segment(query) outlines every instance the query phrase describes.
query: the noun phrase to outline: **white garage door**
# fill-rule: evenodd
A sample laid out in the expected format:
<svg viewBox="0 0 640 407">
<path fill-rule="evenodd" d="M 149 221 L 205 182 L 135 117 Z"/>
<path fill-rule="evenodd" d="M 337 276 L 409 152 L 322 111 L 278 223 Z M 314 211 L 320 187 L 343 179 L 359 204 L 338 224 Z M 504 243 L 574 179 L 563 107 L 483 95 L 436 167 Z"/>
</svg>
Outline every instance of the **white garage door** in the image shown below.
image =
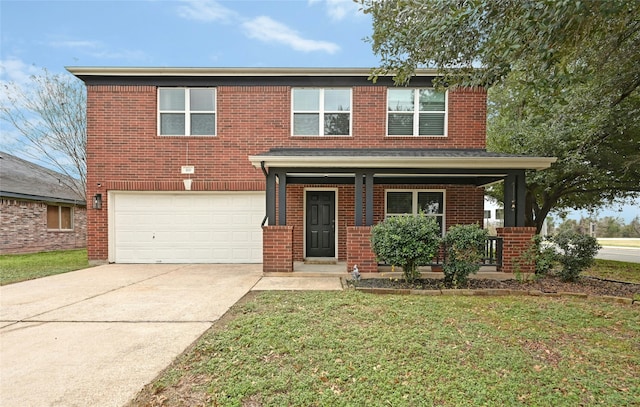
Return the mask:
<svg viewBox="0 0 640 407">
<path fill-rule="evenodd" d="M 245 192 L 219 193 L 198 193 L 191 192 L 166 194 L 158 193 L 116 193 L 111 194 L 110 207 L 112 211 L 110 236 L 114 239 L 109 244 L 115 256 L 112 261 L 121 263 L 262 263 L 262 235 L 261 224 L 265 211 L 265 193 Z"/>
</svg>

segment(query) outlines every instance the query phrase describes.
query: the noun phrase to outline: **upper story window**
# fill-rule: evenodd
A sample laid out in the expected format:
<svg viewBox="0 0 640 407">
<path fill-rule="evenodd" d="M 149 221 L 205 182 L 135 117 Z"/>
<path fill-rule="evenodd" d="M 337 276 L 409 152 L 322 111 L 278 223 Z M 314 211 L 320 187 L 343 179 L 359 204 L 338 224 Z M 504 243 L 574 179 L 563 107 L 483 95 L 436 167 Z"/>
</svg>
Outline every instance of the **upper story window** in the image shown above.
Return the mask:
<svg viewBox="0 0 640 407">
<path fill-rule="evenodd" d="M 73 230 L 73 207 L 51 205 L 47 205 L 47 230 Z"/>
<path fill-rule="evenodd" d="M 386 209 L 385 213 L 386 217 L 390 216 L 413 215 L 420 213 L 424 213 L 425 215 L 434 217 L 439 225 L 442 233 L 444 235 L 445 215 L 444 205 L 445 199 L 445 191 L 441 190 L 386 190 Z"/>
<path fill-rule="evenodd" d="M 216 134 L 216 92 L 215 88 L 159 88 L 159 135 L 194 136 L 212 136 Z"/>
<path fill-rule="evenodd" d="M 447 96 L 446 92 L 439 92 L 429 88 L 418 89 L 404 88 L 400 89 L 389 88 L 387 92 L 388 98 L 388 136 L 446 136 Z"/>
<path fill-rule="evenodd" d="M 351 89 L 296 88 L 292 89 L 293 136 L 349 136 L 351 132 Z"/>
</svg>

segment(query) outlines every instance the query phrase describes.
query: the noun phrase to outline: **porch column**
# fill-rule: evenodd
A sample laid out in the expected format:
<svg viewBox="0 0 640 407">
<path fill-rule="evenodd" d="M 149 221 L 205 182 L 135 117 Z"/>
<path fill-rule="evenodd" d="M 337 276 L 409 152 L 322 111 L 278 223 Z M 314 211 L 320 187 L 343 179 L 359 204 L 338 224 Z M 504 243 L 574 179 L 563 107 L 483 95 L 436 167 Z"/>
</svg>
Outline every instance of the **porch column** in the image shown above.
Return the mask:
<svg viewBox="0 0 640 407">
<path fill-rule="evenodd" d="M 525 221 L 525 206 L 526 192 L 525 175 L 524 171 L 515 171 L 509 173 L 504 180 L 504 227 L 524 227 Z"/>
<path fill-rule="evenodd" d="M 293 272 L 293 226 L 263 226 L 263 272 Z"/>
<path fill-rule="evenodd" d="M 366 181 L 365 190 L 365 226 L 373 226 L 373 191 L 374 189 L 373 184 L 373 180 L 374 176 L 373 172 L 366 172 L 365 175 L 365 183 Z"/>
<path fill-rule="evenodd" d="M 282 226 L 286 225 L 286 208 L 287 210 L 286 201 L 286 195 L 287 179 L 286 172 L 278 172 L 277 175 L 279 181 L 278 192 L 278 200 L 279 204 L 278 209 L 278 225 Z"/>
<path fill-rule="evenodd" d="M 355 192 L 354 196 L 355 204 L 355 226 L 362 226 L 363 212 L 362 201 L 363 193 L 362 195 L 363 189 L 363 172 L 355 172 Z"/>
<path fill-rule="evenodd" d="M 274 173 L 270 171 L 266 176 L 266 213 L 269 225 L 276 225 L 276 177 Z"/>
<path fill-rule="evenodd" d="M 357 266 L 360 273 L 374 272 L 378 272 L 376 257 L 371 247 L 371 226 L 354 226 L 346 228 L 347 238 L 347 272 L 352 272 L 355 266 Z"/>
<path fill-rule="evenodd" d="M 517 206 L 516 207 L 516 227 L 525 227 L 525 219 L 526 197 L 526 188 L 525 171 L 520 171 L 517 176 L 516 195 Z"/>
<path fill-rule="evenodd" d="M 502 228 L 496 228 L 497 235 L 503 239 L 502 260 L 502 265 L 498 267 L 498 271 L 509 273 L 519 272 L 524 273 L 535 273 L 535 262 L 526 258 L 525 254 L 533 245 L 532 239 L 536 231 L 536 227 L 504 227 Z"/>
</svg>

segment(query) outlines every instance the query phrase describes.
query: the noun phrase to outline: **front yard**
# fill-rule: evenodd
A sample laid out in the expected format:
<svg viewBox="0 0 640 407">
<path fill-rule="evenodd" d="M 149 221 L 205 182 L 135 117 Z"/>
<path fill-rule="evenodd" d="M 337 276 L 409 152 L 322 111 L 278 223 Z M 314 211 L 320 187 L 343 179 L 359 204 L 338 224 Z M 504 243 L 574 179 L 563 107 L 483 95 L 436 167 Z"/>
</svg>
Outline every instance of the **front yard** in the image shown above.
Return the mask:
<svg viewBox="0 0 640 407">
<path fill-rule="evenodd" d="M 0 255 L 0 285 L 4 285 L 66 272 L 89 267 L 86 248 L 77 250 L 56 251 L 31 254 L 5 255 Z"/>
<path fill-rule="evenodd" d="M 349 290 L 342 292 L 266 292 L 254 294 L 234 307 L 157 381 L 148 386 L 131 405 L 136 406 L 180 406 L 203 405 L 230 406 L 388 405 L 397 406 L 434 405 L 452 406 L 507 405 L 514 406 L 639 405 L 640 399 L 640 314 L 638 306 L 568 298 L 512 297 L 471 297 L 377 296 Z"/>
</svg>

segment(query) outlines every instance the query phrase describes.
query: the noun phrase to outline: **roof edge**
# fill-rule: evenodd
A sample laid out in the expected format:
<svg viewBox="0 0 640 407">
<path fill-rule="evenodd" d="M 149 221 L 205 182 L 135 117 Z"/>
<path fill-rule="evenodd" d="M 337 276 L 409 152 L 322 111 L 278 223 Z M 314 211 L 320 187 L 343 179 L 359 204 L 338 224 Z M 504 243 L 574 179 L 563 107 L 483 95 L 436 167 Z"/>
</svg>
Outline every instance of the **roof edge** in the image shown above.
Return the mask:
<svg viewBox="0 0 640 407">
<path fill-rule="evenodd" d="M 347 76 L 371 76 L 374 68 L 297 68 L 275 67 L 256 68 L 244 67 L 123 67 L 100 67 L 66 66 L 66 70 L 76 76 L 226 76 L 239 77 L 262 76 L 307 76 L 311 77 L 320 76 L 340 77 Z M 417 69 L 414 76 L 439 76 L 436 69 Z M 383 75 L 390 77 L 394 75 Z"/>
<path fill-rule="evenodd" d="M 431 169 L 442 168 L 483 169 L 542 170 L 550 167 L 558 158 L 552 157 L 528 157 L 524 156 L 508 157 L 393 157 L 367 156 L 356 157 L 344 156 L 340 157 L 288 156 L 257 155 L 248 157 L 254 167 L 259 168 L 263 165 L 270 167 L 286 167 L 309 168 L 319 167 L 326 168 L 374 168 L 378 169 L 393 168 L 406 168 Z"/>
<path fill-rule="evenodd" d="M 45 202 L 57 204 L 69 204 L 81 206 L 87 206 L 86 200 L 77 200 L 69 198 L 61 198 L 27 194 L 11 192 L 9 191 L 0 191 L 0 198 L 4 198 L 33 201 L 40 202 Z"/>
</svg>

